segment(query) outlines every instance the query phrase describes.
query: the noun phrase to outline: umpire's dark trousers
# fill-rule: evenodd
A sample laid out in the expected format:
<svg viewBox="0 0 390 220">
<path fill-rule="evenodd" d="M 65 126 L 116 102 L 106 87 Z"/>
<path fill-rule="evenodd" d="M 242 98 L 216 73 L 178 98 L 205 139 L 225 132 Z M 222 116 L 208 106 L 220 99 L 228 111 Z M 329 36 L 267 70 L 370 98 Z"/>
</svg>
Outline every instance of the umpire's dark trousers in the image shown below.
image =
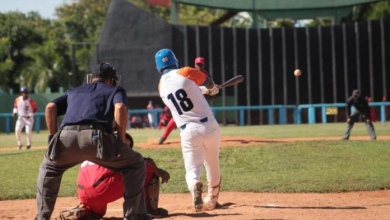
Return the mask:
<svg viewBox="0 0 390 220">
<path fill-rule="evenodd" d="M 351 119 L 349 123 L 348 121 L 348 124 L 345 135 L 344 135 L 343 139 L 348 140 L 353 127 L 355 122 L 358 121 L 360 113 L 359 111 L 355 109 L 351 115 Z M 371 120 L 370 119 L 370 123 L 368 123 L 365 121 L 367 130 L 369 134 L 371 139 L 374 140 L 376 139 L 376 136 L 374 127 Z M 367 118 L 362 113 L 364 120 L 368 120 L 367 119 Z"/>
<path fill-rule="evenodd" d="M 90 161 L 112 170 L 121 172 L 123 176 L 124 194 L 124 202 L 123 207 L 125 220 L 136 214 L 147 214 L 145 203 L 143 185 L 146 176 L 144 161 L 142 155 L 134 151 L 128 146 L 119 141 L 113 134 L 109 134 L 101 130 L 87 127 L 84 125 L 73 125 L 71 126 L 66 126 L 57 133 L 51 141 L 46 152 L 42 163 L 40 166 L 37 187 L 37 194 L 36 198 L 37 206 L 37 219 L 42 219 L 49 220 L 53 212 L 60 186 L 63 173 L 68 169 L 86 160 Z"/>
</svg>

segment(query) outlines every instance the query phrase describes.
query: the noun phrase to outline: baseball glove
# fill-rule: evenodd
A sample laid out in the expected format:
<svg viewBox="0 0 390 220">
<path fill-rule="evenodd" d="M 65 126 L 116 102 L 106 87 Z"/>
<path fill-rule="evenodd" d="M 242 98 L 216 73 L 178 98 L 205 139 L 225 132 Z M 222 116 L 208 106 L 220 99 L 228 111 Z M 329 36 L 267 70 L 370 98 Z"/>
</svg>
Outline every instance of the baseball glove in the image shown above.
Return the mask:
<svg viewBox="0 0 390 220">
<path fill-rule="evenodd" d="M 83 205 L 80 205 L 76 207 L 71 209 L 71 210 L 62 211 L 59 216 L 59 219 L 62 220 L 78 220 L 84 217 L 85 215 L 85 211 L 83 207 Z"/>
</svg>

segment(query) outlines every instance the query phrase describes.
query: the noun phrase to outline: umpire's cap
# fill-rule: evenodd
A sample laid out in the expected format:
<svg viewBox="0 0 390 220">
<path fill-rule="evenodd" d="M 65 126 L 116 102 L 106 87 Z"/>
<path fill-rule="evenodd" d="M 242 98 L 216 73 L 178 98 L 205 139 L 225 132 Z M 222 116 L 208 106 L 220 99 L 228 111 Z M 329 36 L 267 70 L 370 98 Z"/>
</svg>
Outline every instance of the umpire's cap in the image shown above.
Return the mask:
<svg viewBox="0 0 390 220">
<path fill-rule="evenodd" d="M 178 67 L 179 65 L 178 61 L 176 58 L 174 53 L 169 49 L 161 49 L 156 53 L 155 58 L 156 66 L 158 71 L 161 72 L 161 70 L 169 66 L 174 66 Z"/>
<path fill-rule="evenodd" d="M 99 77 L 107 79 L 114 78 L 116 75 L 116 70 L 115 68 L 111 66 L 112 65 L 106 62 L 104 62 L 102 63 L 96 64 L 92 69 L 90 73 L 91 73 L 93 77 Z"/>
<path fill-rule="evenodd" d="M 28 88 L 26 87 L 22 87 L 20 91 L 22 93 L 28 93 Z"/>
</svg>

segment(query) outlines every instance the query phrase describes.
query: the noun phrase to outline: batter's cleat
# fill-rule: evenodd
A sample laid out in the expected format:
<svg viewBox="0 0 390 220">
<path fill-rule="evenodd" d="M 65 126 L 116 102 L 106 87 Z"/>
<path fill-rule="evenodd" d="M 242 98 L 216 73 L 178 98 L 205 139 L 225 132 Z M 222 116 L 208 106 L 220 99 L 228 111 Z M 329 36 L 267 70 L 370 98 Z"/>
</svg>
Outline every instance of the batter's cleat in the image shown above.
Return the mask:
<svg viewBox="0 0 390 220">
<path fill-rule="evenodd" d="M 204 199 L 204 210 L 210 211 L 215 209 L 217 207 L 218 203 L 218 196 L 219 196 L 221 180 L 220 179 L 220 183 L 216 186 L 211 187 L 209 183 L 208 186 L 208 191 L 207 195 Z"/>
<path fill-rule="evenodd" d="M 196 212 L 198 212 L 202 211 L 203 207 L 202 193 L 203 189 L 203 184 L 200 182 L 196 182 L 193 188 L 191 193 L 193 198 L 193 205 Z"/>
<path fill-rule="evenodd" d="M 216 207 L 218 203 L 217 200 L 218 202 L 218 196 L 214 196 L 210 194 L 208 194 L 204 199 L 204 209 L 208 211 L 214 210 Z"/>
<path fill-rule="evenodd" d="M 22 149 L 22 145 L 18 145 L 18 149 L 21 150 Z"/>
<path fill-rule="evenodd" d="M 31 149 L 31 145 L 27 145 L 27 150 Z"/>
<path fill-rule="evenodd" d="M 167 138 L 161 137 L 160 137 L 158 141 L 158 145 L 159 145 L 163 144 L 166 139 Z"/>
</svg>

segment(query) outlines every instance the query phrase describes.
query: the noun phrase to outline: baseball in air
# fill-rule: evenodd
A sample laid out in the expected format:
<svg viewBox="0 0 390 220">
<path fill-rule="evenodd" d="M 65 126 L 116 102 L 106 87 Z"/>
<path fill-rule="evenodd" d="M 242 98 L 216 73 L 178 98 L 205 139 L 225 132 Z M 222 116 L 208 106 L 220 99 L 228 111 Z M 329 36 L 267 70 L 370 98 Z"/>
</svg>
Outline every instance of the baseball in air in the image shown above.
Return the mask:
<svg viewBox="0 0 390 220">
<path fill-rule="evenodd" d="M 297 77 L 301 76 L 301 70 L 297 69 L 294 71 L 294 75 Z"/>
</svg>

